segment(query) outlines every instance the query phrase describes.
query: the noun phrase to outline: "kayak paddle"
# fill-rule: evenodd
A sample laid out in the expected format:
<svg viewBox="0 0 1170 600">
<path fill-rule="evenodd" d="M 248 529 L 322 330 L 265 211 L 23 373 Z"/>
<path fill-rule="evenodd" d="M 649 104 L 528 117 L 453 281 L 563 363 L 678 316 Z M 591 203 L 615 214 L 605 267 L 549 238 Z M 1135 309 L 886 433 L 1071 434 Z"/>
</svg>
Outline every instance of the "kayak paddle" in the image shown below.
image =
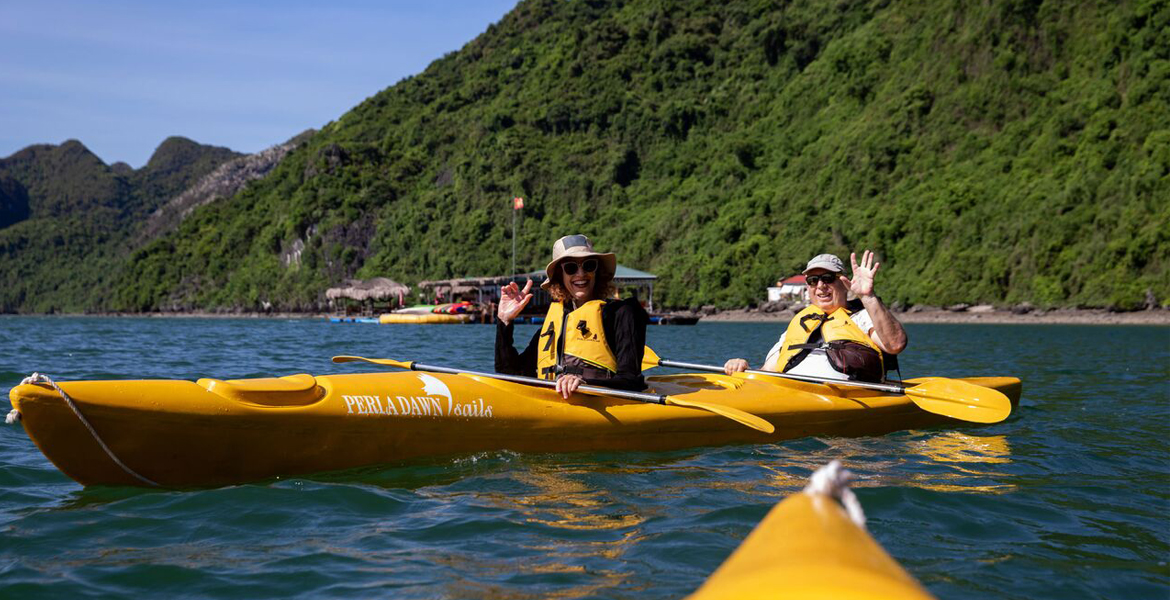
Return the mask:
<svg viewBox="0 0 1170 600">
<path fill-rule="evenodd" d="M 939 377 L 929 377 L 910 385 L 886 384 L 810 376 L 749 369 L 747 373 L 829 385 L 858 387 L 906 395 L 920 408 L 929 412 L 961 420 L 979 423 L 995 423 L 1005 420 L 1011 413 L 1011 401 L 1002 393 L 997 390 L 958 380 Z M 724 367 L 673 361 L 659 358 L 653 350 L 646 346 L 642 365 L 644 369 L 660 366 L 724 373 Z"/>
<path fill-rule="evenodd" d="M 581 385 L 576 390 L 580 392 L 611 396 L 650 403 L 688 407 L 704 410 L 724 417 L 765 433 L 772 433 L 776 430 L 771 423 L 760 417 L 729 406 L 659 394 L 627 391 L 588 385 Z M 523 376 L 471 371 L 389 359 L 369 358 L 357 356 L 333 356 L 333 363 L 362 362 L 396 367 L 408 370 L 479 376 L 517 383 L 555 388 L 556 382 Z"/>
</svg>

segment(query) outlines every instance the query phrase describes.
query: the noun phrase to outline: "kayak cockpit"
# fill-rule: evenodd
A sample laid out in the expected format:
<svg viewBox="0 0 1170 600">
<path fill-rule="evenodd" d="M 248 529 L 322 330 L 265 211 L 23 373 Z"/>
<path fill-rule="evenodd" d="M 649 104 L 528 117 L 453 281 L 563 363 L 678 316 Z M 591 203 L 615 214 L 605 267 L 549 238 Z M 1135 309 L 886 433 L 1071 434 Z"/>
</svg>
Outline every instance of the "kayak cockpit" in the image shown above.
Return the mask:
<svg viewBox="0 0 1170 600">
<path fill-rule="evenodd" d="M 264 406 L 303 406 L 316 403 L 326 396 L 325 389 L 317 385 L 316 378 L 307 374 L 298 374 L 284 377 L 231 380 L 222 380 L 207 378 L 199 379 L 196 383 L 208 391 L 230 400 Z"/>
</svg>

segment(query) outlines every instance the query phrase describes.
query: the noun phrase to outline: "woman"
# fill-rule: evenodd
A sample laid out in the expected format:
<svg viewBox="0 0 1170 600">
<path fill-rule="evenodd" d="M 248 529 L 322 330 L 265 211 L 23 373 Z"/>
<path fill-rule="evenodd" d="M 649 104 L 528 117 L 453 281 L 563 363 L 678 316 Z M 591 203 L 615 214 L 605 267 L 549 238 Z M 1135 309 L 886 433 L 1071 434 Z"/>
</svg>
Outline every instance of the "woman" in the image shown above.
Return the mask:
<svg viewBox="0 0 1170 600">
<path fill-rule="evenodd" d="M 566 399 L 582 384 L 597 385 L 626 390 L 642 390 L 646 386 L 641 370 L 648 316 L 635 299 L 613 300 L 614 290 L 611 283 L 616 265 L 615 254 L 595 252 L 590 241 L 583 234 L 561 237 L 553 246 L 553 258 L 546 268 L 546 281 L 540 285 L 554 299 L 541 329 L 535 333 L 524 351 L 519 354 L 513 346 L 513 322 L 532 298 L 532 280 L 527 281 L 523 289 L 513 282 L 502 288 L 497 317 L 495 368 L 497 372 L 556 380 L 556 390 Z"/>
</svg>

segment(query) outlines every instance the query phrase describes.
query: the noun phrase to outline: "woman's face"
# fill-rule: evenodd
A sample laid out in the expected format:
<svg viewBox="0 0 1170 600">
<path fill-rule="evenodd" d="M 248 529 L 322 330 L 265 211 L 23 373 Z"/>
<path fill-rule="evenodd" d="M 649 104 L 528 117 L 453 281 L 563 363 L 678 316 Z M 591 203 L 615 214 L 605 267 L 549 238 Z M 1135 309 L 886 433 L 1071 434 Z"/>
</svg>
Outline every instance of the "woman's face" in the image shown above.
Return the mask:
<svg viewBox="0 0 1170 600">
<path fill-rule="evenodd" d="M 577 305 L 593 299 L 594 290 L 599 262 L 596 258 L 591 257 L 583 259 L 566 259 L 560 262 L 558 267 L 561 274 L 561 283 Z"/>
</svg>

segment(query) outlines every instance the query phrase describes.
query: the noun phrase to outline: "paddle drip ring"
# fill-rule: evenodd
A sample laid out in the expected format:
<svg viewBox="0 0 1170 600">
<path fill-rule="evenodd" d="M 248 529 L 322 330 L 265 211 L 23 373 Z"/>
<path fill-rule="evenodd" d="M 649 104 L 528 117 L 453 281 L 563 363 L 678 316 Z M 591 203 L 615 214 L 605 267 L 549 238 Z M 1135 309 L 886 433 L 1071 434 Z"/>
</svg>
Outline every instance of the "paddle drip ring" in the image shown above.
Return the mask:
<svg viewBox="0 0 1170 600">
<path fill-rule="evenodd" d="M 115 463 L 127 473 L 142 482 L 155 487 L 160 487 L 159 484 L 137 473 L 122 462 L 105 443 L 81 412 L 73 400 L 67 393 L 46 375 L 35 372 L 21 381 L 21 385 L 28 384 L 44 383 L 49 385 L 58 392 L 81 422 L 87 429 L 98 444 Z M 11 412 L 8 418 L 12 418 Z M 13 410 L 19 416 L 17 411 Z"/>
<path fill-rule="evenodd" d="M 845 509 L 851 520 L 860 527 L 865 528 L 866 518 L 858 498 L 849 487 L 849 483 L 854 477 L 853 473 L 843 468 L 839 460 L 835 459 L 819 469 L 810 476 L 810 482 L 803 491 L 808 494 L 827 495 L 837 500 Z"/>
</svg>

